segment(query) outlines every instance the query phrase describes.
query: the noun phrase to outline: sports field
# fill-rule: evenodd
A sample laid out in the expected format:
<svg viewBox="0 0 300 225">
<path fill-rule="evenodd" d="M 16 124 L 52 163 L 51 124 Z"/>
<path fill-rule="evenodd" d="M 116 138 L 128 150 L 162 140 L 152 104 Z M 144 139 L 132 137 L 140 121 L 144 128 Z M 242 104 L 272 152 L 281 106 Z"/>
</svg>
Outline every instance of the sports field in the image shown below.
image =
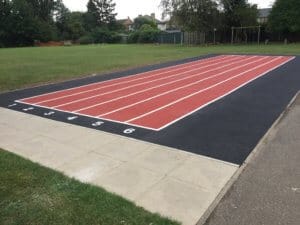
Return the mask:
<svg viewBox="0 0 300 225">
<path fill-rule="evenodd" d="M 300 51 L 300 44 L 291 44 L 287 45 L 278 44 L 274 45 L 240 45 L 198 46 L 192 47 L 176 45 L 100 45 L 61 47 L 33 48 L 22 48 L 0 49 L 0 92 L 2 92 L 40 84 L 49 83 L 65 80 L 78 77 L 88 76 L 95 73 L 102 73 L 110 71 L 116 71 L 141 66 L 191 57 L 213 53 L 217 54 L 228 53 L 269 54 L 286 55 L 284 54 L 297 55 Z"/>
</svg>

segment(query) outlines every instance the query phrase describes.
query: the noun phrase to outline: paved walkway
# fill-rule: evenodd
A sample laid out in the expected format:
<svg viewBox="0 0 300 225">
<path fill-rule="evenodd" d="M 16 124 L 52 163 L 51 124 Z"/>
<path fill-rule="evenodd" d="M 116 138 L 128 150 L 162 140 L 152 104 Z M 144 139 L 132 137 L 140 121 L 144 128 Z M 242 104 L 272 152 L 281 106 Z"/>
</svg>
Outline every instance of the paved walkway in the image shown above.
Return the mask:
<svg viewBox="0 0 300 225">
<path fill-rule="evenodd" d="M 229 180 L 239 168 L 235 165 L 170 148 L 131 139 L 77 126 L 71 125 L 0 108 L 0 147 L 43 165 L 62 172 L 79 180 L 101 186 L 110 191 L 118 194 L 153 212 L 157 212 L 161 214 L 175 219 L 187 225 L 194 225 L 205 212 Z"/>
<path fill-rule="evenodd" d="M 261 144 L 257 147 L 256 154 L 249 162 L 245 169 L 231 189 L 222 200 L 205 225 L 241 225 L 245 224 L 250 225 L 256 225 L 260 224 L 269 225 L 300 225 L 300 94 L 298 97 L 291 107 L 286 111 L 280 122 L 266 137 Z"/>
</svg>

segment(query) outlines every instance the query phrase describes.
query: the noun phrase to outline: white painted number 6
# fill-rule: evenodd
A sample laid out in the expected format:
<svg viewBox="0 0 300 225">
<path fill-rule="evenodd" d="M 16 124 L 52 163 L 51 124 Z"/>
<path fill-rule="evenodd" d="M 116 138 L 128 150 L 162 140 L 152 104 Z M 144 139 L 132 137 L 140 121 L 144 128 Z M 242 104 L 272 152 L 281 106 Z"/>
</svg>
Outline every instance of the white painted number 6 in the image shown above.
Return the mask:
<svg viewBox="0 0 300 225">
<path fill-rule="evenodd" d="M 127 129 L 122 133 L 127 134 L 131 134 L 135 132 L 135 129 L 134 128 L 131 128 Z"/>
</svg>

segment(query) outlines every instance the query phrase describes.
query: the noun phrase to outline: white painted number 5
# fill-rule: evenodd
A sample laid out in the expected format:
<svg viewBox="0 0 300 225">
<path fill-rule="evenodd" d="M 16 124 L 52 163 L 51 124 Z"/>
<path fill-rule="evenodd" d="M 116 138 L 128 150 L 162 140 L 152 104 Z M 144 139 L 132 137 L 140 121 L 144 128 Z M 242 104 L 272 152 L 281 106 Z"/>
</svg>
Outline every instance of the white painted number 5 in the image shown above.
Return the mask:
<svg viewBox="0 0 300 225">
<path fill-rule="evenodd" d="M 131 134 L 135 132 L 135 129 L 134 128 L 130 128 L 123 131 L 125 132 L 122 133 L 127 134 Z"/>
</svg>

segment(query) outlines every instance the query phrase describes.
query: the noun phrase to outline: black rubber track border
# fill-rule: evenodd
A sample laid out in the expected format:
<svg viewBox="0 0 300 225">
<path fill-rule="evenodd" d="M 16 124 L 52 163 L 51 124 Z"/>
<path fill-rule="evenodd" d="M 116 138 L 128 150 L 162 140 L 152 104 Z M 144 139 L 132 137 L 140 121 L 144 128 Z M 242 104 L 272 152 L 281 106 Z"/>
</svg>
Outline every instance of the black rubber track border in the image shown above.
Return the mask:
<svg viewBox="0 0 300 225">
<path fill-rule="evenodd" d="M 37 107 L 32 111 L 26 112 L 34 115 L 103 131 L 121 135 L 145 141 L 175 148 L 229 162 L 241 165 L 263 136 L 283 111 L 293 97 L 300 89 L 300 57 L 296 57 L 294 60 L 248 84 L 242 88 L 227 96 L 160 131 L 153 131 L 105 121 L 103 125 L 96 127 L 91 126 L 98 120 L 88 117 L 80 116 L 75 120 L 69 121 L 67 118 L 74 115 L 68 113 L 58 112 L 49 117 L 43 116 L 48 110 Z M 211 57 L 217 55 L 206 55 L 182 60 L 142 67 L 125 71 L 117 72 L 74 80 L 11 92 L 0 94 L 0 106 L 6 108 L 16 100 L 37 95 L 92 83 L 131 75 L 143 72 Z M 22 112 L 29 105 L 19 104 L 9 109 Z M 129 128 L 135 128 L 134 132 L 126 135 L 123 131 Z"/>
</svg>

